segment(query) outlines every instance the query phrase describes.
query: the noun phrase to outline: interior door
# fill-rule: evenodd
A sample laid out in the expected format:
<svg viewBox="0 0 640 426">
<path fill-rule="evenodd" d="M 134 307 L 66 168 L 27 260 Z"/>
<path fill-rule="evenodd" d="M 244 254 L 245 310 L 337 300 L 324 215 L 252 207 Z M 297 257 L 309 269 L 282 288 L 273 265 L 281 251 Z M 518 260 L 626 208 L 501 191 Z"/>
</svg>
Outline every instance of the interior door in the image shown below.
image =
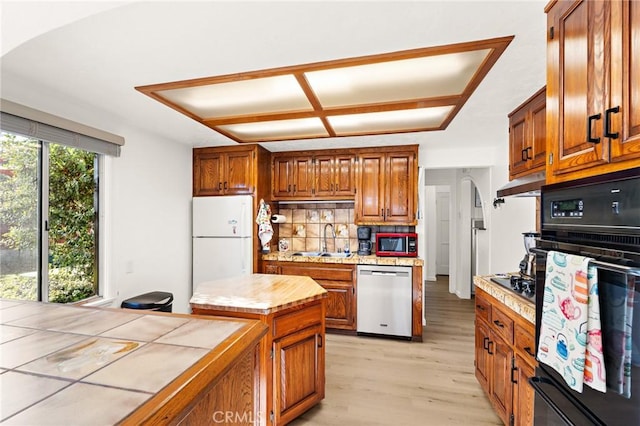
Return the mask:
<svg viewBox="0 0 640 426">
<path fill-rule="evenodd" d="M 436 199 L 436 220 L 437 224 L 436 237 L 436 275 L 449 275 L 449 251 L 450 247 L 449 228 L 450 221 L 449 216 L 449 210 L 450 196 L 449 192 L 437 192 Z"/>
</svg>

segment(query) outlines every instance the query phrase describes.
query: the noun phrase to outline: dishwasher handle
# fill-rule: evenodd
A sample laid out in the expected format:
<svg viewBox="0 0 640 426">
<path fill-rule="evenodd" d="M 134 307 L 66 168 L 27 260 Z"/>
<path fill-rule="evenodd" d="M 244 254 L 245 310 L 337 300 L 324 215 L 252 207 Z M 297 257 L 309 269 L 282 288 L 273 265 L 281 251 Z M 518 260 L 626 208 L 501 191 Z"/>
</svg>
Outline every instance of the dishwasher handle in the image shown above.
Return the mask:
<svg viewBox="0 0 640 426">
<path fill-rule="evenodd" d="M 359 271 L 360 275 L 382 276 L 403 277 L 409 277 L 409 272 L 401 271 L 390 271 L 370 270 L 361 270 Z"/>
</svg>

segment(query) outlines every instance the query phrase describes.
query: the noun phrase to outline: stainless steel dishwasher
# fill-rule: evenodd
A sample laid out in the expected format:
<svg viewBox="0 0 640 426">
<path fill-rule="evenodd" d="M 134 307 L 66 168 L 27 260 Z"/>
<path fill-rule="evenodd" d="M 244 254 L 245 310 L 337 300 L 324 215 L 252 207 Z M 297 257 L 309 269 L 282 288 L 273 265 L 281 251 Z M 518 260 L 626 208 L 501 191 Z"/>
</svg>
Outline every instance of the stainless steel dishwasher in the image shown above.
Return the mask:
<svg viewBox="0 0 640 426">
<path fill-rule="evenodd" d="M 357 265 L 357 332 L 361 334 L 378 334 L 411 338 L 412 334 L 412 267 L 369 265 Z"/>
</svg>

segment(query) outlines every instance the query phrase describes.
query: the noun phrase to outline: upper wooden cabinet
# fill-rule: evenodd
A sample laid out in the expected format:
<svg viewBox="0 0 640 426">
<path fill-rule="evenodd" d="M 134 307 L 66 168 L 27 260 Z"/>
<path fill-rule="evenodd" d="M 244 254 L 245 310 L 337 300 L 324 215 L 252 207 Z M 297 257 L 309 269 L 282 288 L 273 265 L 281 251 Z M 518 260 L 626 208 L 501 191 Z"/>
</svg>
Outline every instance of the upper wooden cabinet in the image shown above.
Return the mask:
<svg viewBox="0 0 640 426">
<path fill-rule="evenodd" d="M 543 171 L 545 167 L 546 153 L 546 87 L 544 87 L 509 114 L 509 141 L 510 163 L 509 170 L 510 180 L 535 172 Z"/>
<path fill-rule="evenodd" d="M 355 200 L 355 223 L 360 225 L 391 224 L 415 225 L 417 222 L 415 214 L 415 209 L 417 202 L 417 145 L 408 146 L 379 148 L 375 150 L 368 150 L 360 152 L 357 159 L 359 168 L 358 179 L 358 190 Z"/>
<path fill-rule="evenodd" d="M 253 194 L 255 187 L 255 173 L 254 162 L 256 155 L 254 147 L 239 147 L 209 148 L 194 148 L 193 153 L 193 196 L 237 195 L 248 194 Z"/>
<path fill-rule="evenodd" d="M 640 3 L 636 1 L 580 0 L 550 2 L 546 9 L 548 25 L 547 64 L 547 130 L 548 150 L 551 156 L 547 162 L 547 183 L 563 181 L 625 169 L 637 166 L 640 155 L 640 67 L 636 66 L 640 58 Z"/>
<path fill-rule="evenodd" d="M 274 154 L 272 161 L 273 198 L 277 200 L 294 199 L 302 200 L 317 199 L 329 200 L 338 199 L 352 199 L 355 193 L 355 155 L 350 153 L 338 153 L 323 151 L 290 152 Z"/>
</svg>

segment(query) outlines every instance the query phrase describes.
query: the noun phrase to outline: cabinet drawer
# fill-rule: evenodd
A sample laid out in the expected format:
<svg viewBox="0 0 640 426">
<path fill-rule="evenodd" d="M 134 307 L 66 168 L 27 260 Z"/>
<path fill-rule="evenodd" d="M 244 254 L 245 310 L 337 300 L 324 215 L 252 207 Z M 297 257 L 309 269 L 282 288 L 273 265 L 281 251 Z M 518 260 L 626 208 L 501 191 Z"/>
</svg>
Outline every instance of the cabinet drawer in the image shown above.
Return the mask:
<svg viewBox="0 0 640 426">
<path fill-rule="evenodd" d="M 274 319 L 272 333 L 274 339 L 287 335 L 294 332 L 322 322 L 322 306 L 320 302 L 303 310 L 285 314 Z"/>
<path fill-rule="evenodd" d="M 493 306 L 491 312 L 491 327 L 498 335 L 502 336 L 506 343 L 512 346 L 513 342 L 513 337 L 514 323 L 512 319 L 506 314 L 500 310 Z"/>
<path fill-rule="evenodd" d="M 517 351 L 519 351 L 525 360 L 534 366 L 536 362 L 535 357 L 535 345 L 534 334 L 532 330 L 519 324 L 516 324 L 514 330 L 514 345 Z"/>
<path fill-rule="evenodd" d="M 476 296 L 475 308 L 475 312 L 477 317 L 482 319 L 487 322 L 489 322 L 491 311 L 491 304 L 486 299 Z"/>
<path fill-rule="evenodd" d="M 281 265 L 281 274 L 286 275 L 298 275 L 307 276 L 317 280 L 322 280 L 345 281 L 352 282 L 354 279 L 354 266 L 339 266 L 335 267 L 329 266 L 320 267 L 316 266 L 286 265 Z"/>
</svg>

